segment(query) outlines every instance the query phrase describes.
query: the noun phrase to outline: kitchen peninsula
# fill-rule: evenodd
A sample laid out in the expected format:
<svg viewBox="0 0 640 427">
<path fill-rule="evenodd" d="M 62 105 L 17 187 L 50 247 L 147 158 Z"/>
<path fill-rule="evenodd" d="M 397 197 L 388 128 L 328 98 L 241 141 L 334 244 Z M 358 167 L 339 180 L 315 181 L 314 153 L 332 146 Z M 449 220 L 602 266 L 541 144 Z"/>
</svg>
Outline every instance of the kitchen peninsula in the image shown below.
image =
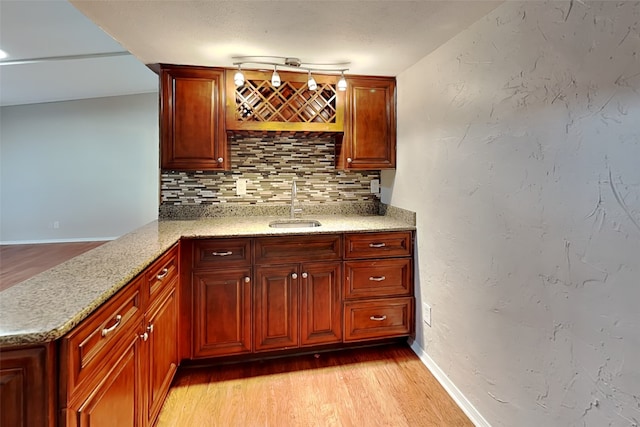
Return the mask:
<svg viewBox="0 0 640 427">
<path fill-rule="evenodd" d="M 413 331 L 413 296 L 412 261 L 415 218 L 411 213 L 388 206 L 383 215 L 312 215 L 322 226 L 305 229 L 268 227 L 270 222 L 283 216 L 218 217 L 189 220 L 160 220 L 149 224 L 0 293 L 0 343 L 6 355 L 13 351 L 34 353 L 32 361 L 19 366 L 26 380 L 22 382 L 26 406 L 39 398 L 39 410 L 28 412 L 29 416 L 39 416 L 40 425 L 80 425 L 92 415 L 100 416 L 81 404 L 68 413 L 66 399 L 82 403 L 72 390 L 96 389 L 102 382 L 87 386 L 95 378 L 87 379 L 77 374 L 78 384 L 69 379 L 68 357 L 89 358 L 103 351 L 93 341 L 106 337 L 122 323 L 130 342 L 132 367 L 139 367 L 137 360 L 150 352 L 141 345 L 154 335 L 153 322 L 142 322 L 162 313 L 161 307 L 171 307 L 177 322 L 174 336 L 162 341 L 178 343 L 176 359 L 164 385 L 167 389 L 179 360 L 214 357 L 221 353 L 214 349 L 194 331 L 201 331 L 204 326 L 191 308 L 196 307 L 190 279 L 192 267 L 197 265 L 195 249 L 184 251 L 195 242 L 244 241 L 265 247 L 273 239 L 299 239 L 293 249 L 301 255 L 300 263 L 290 260 L 299 268 L 311 259 L 304 257 L 304 244 L 319 236 L 325 241 L 332 241 L 332 258 L 323 264 L 336 266 L 330 282 L 335 285 L 339 324 L 332 324 L 338 338 L 328 341 L 333 346 L 347 346 L 357 342 L 394 337 L 409 337 Z M 398 274 L 369 274 L 365 280 L 375 285 L 388 280 L 400 281 L 400 292 L 383 298 L 365 289 L 346 286 L 350 270 L 356 279 L 370 261 L 370 255 L 357 255 L 358 243 L 348 244 L 354 236 L 373 236 L 367 247 L 393 251 L 392 244 L 404 245 L 401 256 L 389 251 L 393 269 L 400 265 Z M 77 350 L 65 342 L 100 312 L 122 296 L 127 296 L 122 304 L 135 326 L 126 326 L 127 316 L 107 318 L 93 326 L 98 336 L 83 341 Z M 139 425 L 152 425 L 167 391 L 156 390 L 156 403 L 131 408 Z M 260 289 L 257 276 L 260 266 L 245 265 L 249 287 L 249 322 L 258 318 L 256 291 Z M 358 310 L 367 315 L 377 328 L 388 329 L 389 333 L 370 333 L 345 327 L 349 316 L 358 320 Z M 268 344 L 264 349 L 270 353 L 298 347 L 298 331 L 301 337 L 305 327 L 296 324 L 294 343 L 281 346 Z M 244 337 L 249 348 L 239 353 L 261 353 L 255 340 L 259 333 L 246 324 L 248 335 Z M 160 279 L 172 269 L 174 279 L 158 287 L 158 303 L 153 302 L 153 283 L 139 278 Z M 133 370 L 132 388 L 139 391 L 150 375 Z M 33 368 L 40 371 L 40 393 L 29 394 Z M 395 233 L 402 233 L 405 239 L 391 239 L 394 243 L 387 246 L 380 239 L 388 239 Z M 372 313 L 380 308 L 380 300 L 391 306 L 389 313 Z M 86 398 L 86 403 L 99 405 L 99 397 L 92 394 Z M 175 264 L 167 268 L 167 251 L 174 254 Z M 288 278 L 305 277 L 306 271 L 299 270 Z M 301 342 L 299 347 L 313 350 L 315 344 Z M 95 374 L 107 374 L 107 367 L 100 367 Z M 123 351 L 127 345 L 115 345 L 114 351 Z M 257 251 L 246 254 L 254 262 Z M 139 400 L 149 399 L 147 390 Z M 3 376 L 7 359 L 3 356 Z M 327 252 L 322 242 L 318 249 Z M 282 265 L 282 261 L 274 260 L 272 264 Z M 349 256 L 349 247 L 357 253 Z M 134 291 L 128 291 L 132 286 L 140 286 Z M 401 300 L 401 306 L 391 304 Z"/>
</svg>

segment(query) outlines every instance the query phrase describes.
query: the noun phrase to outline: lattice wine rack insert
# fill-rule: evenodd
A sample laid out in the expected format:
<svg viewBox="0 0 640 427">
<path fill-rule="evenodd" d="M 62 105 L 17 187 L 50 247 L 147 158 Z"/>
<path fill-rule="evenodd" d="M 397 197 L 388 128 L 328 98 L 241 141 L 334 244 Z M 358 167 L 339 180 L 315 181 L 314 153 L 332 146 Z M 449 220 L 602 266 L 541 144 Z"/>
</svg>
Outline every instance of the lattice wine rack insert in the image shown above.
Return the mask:
<svg viewBox="0 0 640 427">
<path fill-rule="evenodd" d="M 227 129 L 286 130 L 343 131 L 344 93 L 336 90 L 337 76 L 313 75 L 319 87 L 312 91 L 307 87 L 307 75 L 298 73 L 280 73 L 282 81 L 280 87 L 273 87 L 270 81 L 271 73 L 245 71 L 245 85 L 236 88 L 228 73 L 227 78 L 227 93 L 235 93 L 234 97 L 227 96 Z"/>
</svg>

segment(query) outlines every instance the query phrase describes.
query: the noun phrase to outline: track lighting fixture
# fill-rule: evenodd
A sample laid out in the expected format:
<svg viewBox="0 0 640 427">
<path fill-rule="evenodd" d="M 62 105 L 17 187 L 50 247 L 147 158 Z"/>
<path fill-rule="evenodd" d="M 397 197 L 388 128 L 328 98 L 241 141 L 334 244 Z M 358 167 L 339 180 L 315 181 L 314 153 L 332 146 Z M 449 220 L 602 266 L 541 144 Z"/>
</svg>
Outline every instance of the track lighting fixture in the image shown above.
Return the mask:
<svg viewBox="0 0 640 427">
<path fill-rule="evenodd" d="M 272 86 L 277 88 L 278 87 L 281 85 L 281 80 L 279 75 L 277 71 L 277 65 L 274 66 L 274 71 L 272 75 L 271 82 Z"/>
<path fill-rule="evenodd" d="M 337 89 L 340 91 L 345 91 L 347 88 L 347 82 L 344 75 L 344 72 L 341 72 L 341 76 L 337 84 Z"/>
<path fill-rule="evenodd" d="M 314 78 L 312 77 L 311 72 L 309 69 L 308 74 L 308 80 L 307 84 L 309 89 L 310 90 L 314 91 L 317 90 L 317 84 Z"/>
<path fill-rule="evenodd" d="M 237 88 L 243 86 L 244 82 L 244 76 L 241 70 L 241 66 L 242 65 L 238 64 L 238 71 L 235 73 L 234 78 L 234 82 Z"/>
<path fill-rule="evenodd" d="M 317 90 L 318 86 L 314 78 L 312 77 L 311 72 L 334 74 L 340 74 L 340 78 L 337 83 L 337 89 L 340 91 L 345 91 L 347 87 L 347 82 L 343 74 L 348 70 L 349 62 L 329 63 L 304 63 L 297 58 L 290 57 L 268 56 L 238 56 L 232 57 L 234 65 L 238 65 L 238 70 L 235 74 L 234 81 L 237 87 L 243 86 L 245 79 L 240 67 L 245 64 L 260 65 L 269 65 L 274 67 L 271 81 L 272 87 L 279 87 L 282 83 L 279 75 L 277 71 L 277 67 L 308 71 L 308 81 L 307 83 L 309 90 Z"/>
</svg>

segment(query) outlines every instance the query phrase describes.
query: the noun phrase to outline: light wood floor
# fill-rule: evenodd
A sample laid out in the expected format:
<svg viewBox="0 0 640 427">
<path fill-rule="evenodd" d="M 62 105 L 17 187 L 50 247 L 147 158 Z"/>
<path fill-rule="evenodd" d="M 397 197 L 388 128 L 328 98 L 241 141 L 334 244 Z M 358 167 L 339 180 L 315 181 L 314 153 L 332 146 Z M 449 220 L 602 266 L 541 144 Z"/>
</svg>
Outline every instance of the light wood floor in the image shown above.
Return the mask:
<svg viewBox="0 0 640 427">
<path fill-rule="evenodd" d="M 240 426 L 244 427 L 263 426 L 277 427 L 300 426 L 355 426 L 359 427 L 378 426 L 474 426 L 406 344 L 326 353 L 321 353 L 318 358 L 311 355 L 205 368 L 189 368 L 179 371 L 158 419 L 157 427 L 190 426 Z"/>
<path fill-rule="evenodd" d="M 0 291 L 12 286 L 50 268 L 78 255 L 105 243 L 105 242 L 95 242 L 59 243 L 15 245 L 0 245 Z"/>
</svg>

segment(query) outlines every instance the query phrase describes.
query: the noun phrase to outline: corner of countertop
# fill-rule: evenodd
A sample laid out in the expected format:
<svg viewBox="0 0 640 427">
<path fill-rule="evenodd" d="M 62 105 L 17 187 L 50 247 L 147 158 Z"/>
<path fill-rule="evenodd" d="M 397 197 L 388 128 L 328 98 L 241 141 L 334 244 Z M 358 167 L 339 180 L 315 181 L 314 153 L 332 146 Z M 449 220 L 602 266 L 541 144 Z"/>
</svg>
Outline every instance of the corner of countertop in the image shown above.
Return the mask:
<svg viewBox="0 0 640 427">
<path fill-rule="evenodd" d="M 405 222 L 415 227 L 417 223 L 416 216 L 415 212 L 394 206 L 381 203 L 379 205 L 379 215 L 389 217 L 400 221 Z"/>
</svg>

